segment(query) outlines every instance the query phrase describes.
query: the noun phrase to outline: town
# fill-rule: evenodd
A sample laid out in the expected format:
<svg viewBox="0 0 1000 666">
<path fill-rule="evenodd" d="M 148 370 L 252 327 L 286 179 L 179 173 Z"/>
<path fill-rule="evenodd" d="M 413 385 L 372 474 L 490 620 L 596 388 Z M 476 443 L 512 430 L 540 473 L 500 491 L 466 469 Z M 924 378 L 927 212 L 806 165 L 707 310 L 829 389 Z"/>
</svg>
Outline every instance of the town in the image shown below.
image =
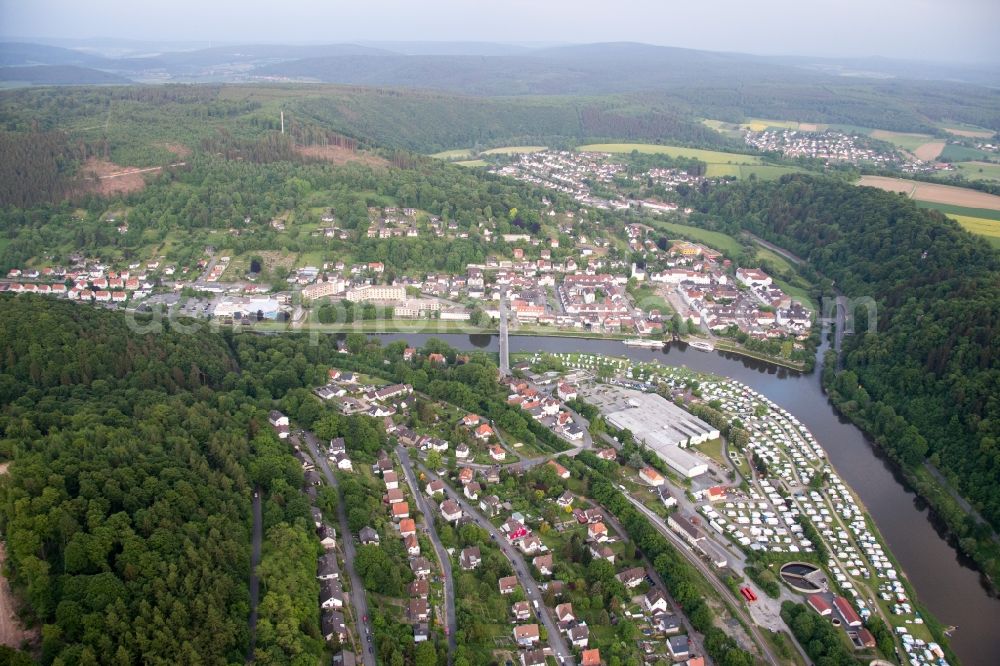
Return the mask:
<svg viewBox="0 0 1000 666">
<path fill-rule="evenodd" d="M 828 465 L 823 447 L 797 419 L 767 398 L 734 381 L 667 366 L 581 354 L 532 354 L 516 356 L 512 375 L 498 377 L 508 404 L 553 437 L 518 442 L 517 428 L 504 417 L 499 422 L 467 411 L 446 399 L 423 395 L 407 384 L 389 384 L 358 372 L 332 368 L 314 394 L 334 414 L 369 416 L 382 433 L 383 448 L 358 450 L 342 437 L 321 440 L 322 418 L 311 432 L 294 426 L 286 415 L 273 411 L 269 419 L 278 437 L 291 443 L 305 474 L 305 490 L 315 503 L 319 486 L 331 484 L 353 508 L 336 518 L 312 508 L 324 553 L 317 563 L 324 634 L 341 647 L 334 664 L 370 663 L 375 652 L 369 618 L 373 604 L 419 644 L 429 640 L 453 640 L 473 607 L 491 659 L 528 664 L 599 664 L 631 654 L 648 663 L 705 664 L 705 628 L 692 625 L 690 605 L 681 606 L 660 573 L 631 543 L 630 522 L 608 495 L 619 495 L 700 573 L 749 630 L 736 641 L 770 659 L 774 644 L 759 629 L 789 636 L 789 602 L 832 621 L 861 654 L 885 648 L 886 637 L 906 653 L 911 664 L 947 664 L 910 600 L 911 593 L 850 490 Z M 445 372 L 481 368 L 475 358 L 446 348 L 420 349 L 400 344 L 392 350 L 405 365 Z M 869 628 L 876 617 L 887 630 L 876 637 Z M 597 589 L 605 599 L 600 606 L 587 603 Z M 455 591 L 477 588 L 478 600 Z"/>
</svg>

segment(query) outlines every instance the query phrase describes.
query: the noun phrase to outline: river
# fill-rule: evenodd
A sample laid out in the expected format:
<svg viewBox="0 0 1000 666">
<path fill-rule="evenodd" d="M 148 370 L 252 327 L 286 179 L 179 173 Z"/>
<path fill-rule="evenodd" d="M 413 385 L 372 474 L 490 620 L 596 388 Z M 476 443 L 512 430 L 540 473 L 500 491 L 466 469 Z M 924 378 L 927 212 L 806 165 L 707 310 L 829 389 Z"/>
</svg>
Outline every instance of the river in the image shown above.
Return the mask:
<svg viewBox="0 0 1000 666">
<path fill-rule="evenodd" d="M 959 627 L 949 642 L 964 665 L 995 664 L 1000 660 L 1000 600 L 990 596 L 982 584 L 981 577 L 964 556 L 948 543 L 924 504 L 910 489 L 858 428 L 838 415 L 820 387 L 819 362 L 815 373 L 804 375 L 745 357 L 718 352 L 706 353 L 680 344 L 661 351 L 624 346 L 620 341 L 560 337 L 510 336 L 510 352 L 583 352 L 597 355 L 626 357 L 638 361 L 654 361 L 733 378 L 760 392 L 790 412 L 811 430 L 840 476 L 852 487 L 864 504 L 923 603 L 942 624 Z M 431 337 L 438 337 L 456 349 L 499 351 L 497 335 L 429 334 L 389 334 L 378 336 L 385 342 L 402 339 L 418 347 Z M 827 345 L 826 341 L 818 352 L 820 362 Z"/>
</svg>

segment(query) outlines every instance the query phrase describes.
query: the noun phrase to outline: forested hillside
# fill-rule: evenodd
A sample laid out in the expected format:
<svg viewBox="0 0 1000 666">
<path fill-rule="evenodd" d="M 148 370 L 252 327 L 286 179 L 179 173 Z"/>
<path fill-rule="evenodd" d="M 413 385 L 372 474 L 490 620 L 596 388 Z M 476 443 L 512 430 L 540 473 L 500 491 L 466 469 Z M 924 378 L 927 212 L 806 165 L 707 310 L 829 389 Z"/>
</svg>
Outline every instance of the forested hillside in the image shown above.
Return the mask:
<svg viewBox="0 0 1000 666">
<path fill-rule="evenodd" d="M 14 459 L 8 476 L 0 482 L 0 520 L 8 548 L 8 576 L 25 603 L 24 621 L 41 625 L 43 663 L 229 664 L 243 661 L 248 643 L 250 528 L 251 488 L 261 484 L 268 492 L 268 539 L 307 541 L 305 550 L 284 551 L 269 564 L 280 571 L 303 565 L 314 571 L 316 545 L 300 493 L 301 471 L 267 427 L 266 413 L 242 391 L 226 391 L 238 369 L 225 339 L 215 334 L 182 335 L 176 331 L 142 335 L 132 331 L 124 316 L 49 299 L 4 295 L 0 300 L 0 433 L 0 457 Z M 293 655 L 311 655 L 315 664 L 322 649 L 313 590 L 276 577 L 262 600 L 258 653 L 261 663 L 289 663 Z M 297 625 L 271 627 L 269 610 L 277 604 L 308 609 Z"/>
<path fill-rule="evenodd" d="M 872 297 L 878 303 L 878 331 L 864 331 L 864 310 L 859 311 L 859 332 L 845 339 L 844 362 L 846 371 L 827 383 L 840 409 L 863 425 L 897 461 L 917 472 L 925 459 L 945 473 L 993 526 L 1000 529 L 1000 330 L 1000 255 L 937 212 L 922 210 L 902 196 L 825 179 L 794 175 L 779 182 L 748 184 L 716 189 L 699 205 L 729 231 L 745 228 L 798 254 L 850 298 Z M 993 575 L 1000 570 L 995 544 L 970 520 L 945 515 L 967 549 Z"/>
</svg>

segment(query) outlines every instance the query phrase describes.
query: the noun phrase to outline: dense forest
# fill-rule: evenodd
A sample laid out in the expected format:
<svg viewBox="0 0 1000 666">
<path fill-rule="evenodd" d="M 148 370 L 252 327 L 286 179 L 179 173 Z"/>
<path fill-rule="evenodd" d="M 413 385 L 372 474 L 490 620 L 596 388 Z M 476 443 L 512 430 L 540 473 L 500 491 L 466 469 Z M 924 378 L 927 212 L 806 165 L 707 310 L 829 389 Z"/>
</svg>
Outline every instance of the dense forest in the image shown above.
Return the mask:
<svg viewBox="0 0 1000 666">
<path fill-rule="evenodd" d="M 0 522 L 7 542 L 9 579 L 24 602 L 23 621 L 40 627 L 42 663 L 80 664 L 181 663 L 229 664 L 243 661 L 248 643 L 250 524 L 251 488 L 264 487 L 266 540 L 261 575 L 265 582 L 257 644 L 258 662 L 280 664 L 304 654 L 314 664 L 322 653 L 313 575 L 318 547 L 300 488 L 302 473 L 286 447 L 279 445 L 266 424 L 266 405 L 226 386 L 236 384 L 238 365 L 224 337 L 214 334 L 185 335 L 172 331 L 140 335 L 123 316 L 49 299 L 5 295 L 0 301 L 0 339 L 5 353 L 0 358 L 0 455 L 15 462 L 0 483 Z M 292 611 L 300 614 L 298 624 L 284 622 Z M 313 586 L 301 584 L 303 566 Z"/>
<path fill-rule="evenodd" d="M 716 189 L 697 204 L 720 228 L 735 233 L 744 228 L 807 259 L 810 265 L 852 299 L 873 298 L 877 306 L 877 328 L 866 330 L 865 308 L 859 308 L 855 334 L 846 337 L 843 355 L 844 372 L 835 377 L 828 371 L 827 387 L 842 411 L 863 426 L 898 463 L 917 472 L 926 461 L 943 472 L 995 528 L 1000 528 L 1000 336 L 1000 257 L 982 239 L 972 236 L 939 213 L 921 209 L 899 195 L 814 177 L 790 176 L 773 183 L 751 183 Z M 964 547 L 991 574 L 1000 573 L 1000 557 L 987 529 L 970 518 L 944 515 Z"/>
</svg>

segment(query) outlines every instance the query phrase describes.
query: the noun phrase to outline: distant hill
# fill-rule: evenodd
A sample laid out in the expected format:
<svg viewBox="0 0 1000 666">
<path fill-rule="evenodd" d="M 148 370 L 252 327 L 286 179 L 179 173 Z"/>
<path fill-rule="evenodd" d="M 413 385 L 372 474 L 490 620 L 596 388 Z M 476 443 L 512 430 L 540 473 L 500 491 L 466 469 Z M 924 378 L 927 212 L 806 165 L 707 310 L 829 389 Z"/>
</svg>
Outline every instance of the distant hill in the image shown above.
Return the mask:
<svg viewBox="0 0 1000 666">
<path fill-rule="evenodd" d="M 22 82 L 34 85 L 87 85 L 110 84 L 124 84 L 131 83 L 130 79 L 119 75 L 91 68 L 72 65 L 35 65 L 29 66 L 0 67 L 0 81 L 17 82 Z"/>
<path fill-rule="evenodd" d="M 106 67 L 111 65 L 111 61 L 102 57 L 65 48 L 32 43 L 8 42 L 0 42 L 0 66 L 43 65 L 74 65 L 90 67 Z"/>
</svg>

